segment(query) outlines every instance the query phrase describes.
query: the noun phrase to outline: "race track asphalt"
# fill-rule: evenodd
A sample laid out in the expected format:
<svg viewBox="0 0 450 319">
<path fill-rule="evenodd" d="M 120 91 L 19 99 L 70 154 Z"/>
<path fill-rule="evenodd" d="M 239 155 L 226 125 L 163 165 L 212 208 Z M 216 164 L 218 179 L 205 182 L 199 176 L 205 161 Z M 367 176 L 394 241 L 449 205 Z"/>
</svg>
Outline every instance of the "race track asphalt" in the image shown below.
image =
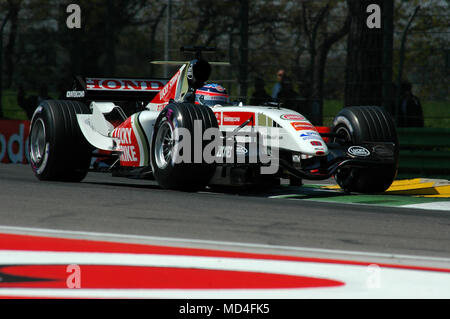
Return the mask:
<svg viewBox="0 0 450 319">
<path fill-rule="evenodd" d="M 230 193 L 203 192 L 195 193 L 161 190 L 154 181 L 115 178 L 108 174 L 92 173 L 81 183 L 40 182 L 34 176 L 29 166 L 0 164 L 0 225 L 78 231 L 194 239 L 341 250 L 377 253 L 438 257 L 450 257 L 450 212 L 431 210 L 319 202 L 302 200 L 274 199 L 263 194 L 241 195 Z"/>
</svg>

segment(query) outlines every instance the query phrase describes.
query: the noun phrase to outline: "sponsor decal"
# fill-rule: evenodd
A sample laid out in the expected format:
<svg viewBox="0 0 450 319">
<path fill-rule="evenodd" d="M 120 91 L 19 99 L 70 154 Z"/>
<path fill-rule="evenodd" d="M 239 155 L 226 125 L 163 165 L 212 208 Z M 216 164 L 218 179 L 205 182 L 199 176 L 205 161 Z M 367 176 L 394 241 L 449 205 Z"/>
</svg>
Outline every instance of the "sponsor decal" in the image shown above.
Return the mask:
<svg viewBox="0 0 450 319">
<path fill-rule="evenodd" d="M 305 120 L 305 117 L 302 116 L 297 114 L 284 114 L 280 116 L 281 119 L 286 120 L 300 121 Z"/>
<path fill-rule="evenodd" d="M 319 141 L 311 141 L 311 143 L 310 141 L 311 145 L 316 146 L 322 146 L 322 143 Z"/>
<path fill-rule="evenodd" d="M 312 131 L 307 131 L 309 132 L 305 132 L 301 134 L 300 133 L 300 137 L 304 140 L 308 140 L 317 139 L 320 137 L 320 134 L 316 132 Z"/>
<path fill-rule="evenodd" d="M 306 130 L 315 131 L 316 131 L 315 127 L 311 124 L 306 122 L 292 122 L 290 123 L 296 131 Z"/>
<path fill-rule="evenodd" d="M 236 148 L 236 153 L 240 155 L 244 155 L 248 153 L 247 147 L 246 149 L 245 147 L 241 145 L 237 145 Z"/>
<path fill-rule="evenodd" d="M 218 125 L 222 125 L 221 119 L 222 117 L 221 115 L 223 114 L 220 112 L 214 112 L 215 115 L 218 123 Z"/>
<path fill-rule="evenodd" d="M 8 120 L 0 120 L 0 162 L 5 163 L 25 163 L 29 162 L 29 152 L 28 137 L 29 133 L 30 121 Z"/>
<path fill-rule="evenodd" d="M 175 98 L 175 89 L 181 74 L 181 70 L 180 70 L 170 79 L 169 83 L 164 86 L 161 90 L 159 94 L 159 99 L 162 101 L 168 101 L 171 99 Z"/>
<path fill-rule="evenodd" d="M 227 125 L 236 126 L 240 125 L 251 118 L 253 116 L 254 119 L 254 113 L 252 112 L 223 112 L 222 119 L 222 125 Z"/>
<path fill-rule="evenodd" d="M 66 93 L 66 97 L 69 98 L 81 98 L 85 97 L 85 92 L 83 91 L 67 91 Z"/>
<path fill-rule="evenodd" d="M 165 81 L 161 80 L 155 80 L 133 79 L 118 79 L 96 78 L 86 78 L 86 89 L 89 90 L 99 91 L 103 90 L 126 91 L 148 91 L 157 92 L 161 90 L 164 86 Z"/>
<path fill-rule="evenodd" d="M 232 152 L 232 146 L 219 146 L 217 150 L 216 157 L 221 158 L 231 158 Z"/>
<path fill-rule="evenodd" d="M 130 117 L 123 123 L 118 127 L 114 129 L 111 136 L 117 139 L 118 143 L 118 148 L 121 152 L 120 159 L 121 165 L 126 166 L 139 166 L 140 158 L 140 154 L 139 143 L 135 134 L 132 124 L 132 118 Z"/>
<path fill-rule="evenodd" d="M 365 157 L 370 155 L 370 151 L 367 149 L 361 146 L 352 146 L 347 149 L 348 153 L 352 155 L 361 157 Z"/>
<path fill-rule="evenodd" d="M 157 111 L 162 111 L 168 104 L 168 102 L 160 104 L 157 104 Z"/>
<path fill-rule="evenodd" d="M 157 111 L 161 111 L 168 103 L 171 99 L 175 99 L 176 91 L 179 78 L 180 79 L 182 68 L 167 82 L 166 85 L 159 87 L 156 91 L 160 91 L 153 99 L 150 103 L 151 108 L 153 111 L 155 107 Z"/>
<path fill-rule="evenodd" d="M 233 153 L 233 145 L 227 145 L 225 146 L 218 146 L 216 157 L 223 158 L 231 158 Z M 236 148 L 236 154 L 239 155 L 244 155 L 248 153 L 248 149 L 241 145 L 237 145 Z"/>
</svg>

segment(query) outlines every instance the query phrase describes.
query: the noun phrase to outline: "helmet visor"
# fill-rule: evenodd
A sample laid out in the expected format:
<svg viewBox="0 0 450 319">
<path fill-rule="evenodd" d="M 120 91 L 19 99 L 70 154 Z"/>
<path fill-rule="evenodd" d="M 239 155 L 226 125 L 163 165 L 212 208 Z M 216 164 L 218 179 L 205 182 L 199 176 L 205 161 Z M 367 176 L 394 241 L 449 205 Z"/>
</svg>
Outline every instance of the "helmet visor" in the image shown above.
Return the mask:
<svg viewBox="0 0 450 319">
<path fill-rule="evenodd" d="M 229 98 L 227 94 L 218 93 L 204 92 L 197 90 L 195 101 L 196 104 L 200 104 L 209 106 L 213 106 L 218 104 L 223 105 L 229 104 Z"/>
</svg>

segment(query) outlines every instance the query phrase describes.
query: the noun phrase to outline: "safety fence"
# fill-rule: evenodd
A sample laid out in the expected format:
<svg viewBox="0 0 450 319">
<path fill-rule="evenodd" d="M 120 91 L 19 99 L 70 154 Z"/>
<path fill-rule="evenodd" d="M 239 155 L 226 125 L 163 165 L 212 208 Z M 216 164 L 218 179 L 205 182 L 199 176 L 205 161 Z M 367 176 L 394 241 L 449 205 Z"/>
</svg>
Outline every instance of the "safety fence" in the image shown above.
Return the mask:
<svg viewBox="0 0 450 319">
<path fill-rule="evenodd" d="M 397 131 L 399 137 L 400 153 L 399 176 L 424 176 L 450 178 L 450 128 L 399 128 Z"/>
</svg>

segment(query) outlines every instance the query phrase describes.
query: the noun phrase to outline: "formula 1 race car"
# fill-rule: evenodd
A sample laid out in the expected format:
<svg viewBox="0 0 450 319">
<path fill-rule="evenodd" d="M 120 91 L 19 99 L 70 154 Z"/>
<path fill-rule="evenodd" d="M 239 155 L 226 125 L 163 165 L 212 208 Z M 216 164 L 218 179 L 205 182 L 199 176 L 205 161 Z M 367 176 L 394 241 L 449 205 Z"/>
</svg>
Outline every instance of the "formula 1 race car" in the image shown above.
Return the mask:
<svg viewBox="0 0 450 319">
<path fill-rule="evenodd" d="M 169 189 L 198 190 L 207 186 L 222 185 L 235 186 L 279 183 L 281 178 L 288 178 L 292 185 L 301 185 L 301 179 L 321 180 L 333 177 L 345 191 L 367 193 L 384 191 L 391 185 L 397 173 L 399 148 L 395 126 L 390 116 L 383 108 L 375 106 L 357 106 L 344 108 L 336 115 L 331 128 L 313 126 L 303 115 L 273 102 L 261 106 L 217 104 L 211 107 L 196 103 L 196 92 L 208 81 L 212 66 L 220 62 L 207 62 L 202 56 L 203 47 L 183 47 L 183 51 L 192 51 L 195 57 L 189 62 L 159 62 L 182 65 L 170 80 L 156 79 L 76 78 L 72 88 L 66 92 L 66 100 L 45 100 L 37 107 L 31 121 L 29 144 L 31 166 L 39 180 L 81 181 L 92 168 L 121 176 L 136 178 L 154 178 L 161 187 Z"/>
</svg>

